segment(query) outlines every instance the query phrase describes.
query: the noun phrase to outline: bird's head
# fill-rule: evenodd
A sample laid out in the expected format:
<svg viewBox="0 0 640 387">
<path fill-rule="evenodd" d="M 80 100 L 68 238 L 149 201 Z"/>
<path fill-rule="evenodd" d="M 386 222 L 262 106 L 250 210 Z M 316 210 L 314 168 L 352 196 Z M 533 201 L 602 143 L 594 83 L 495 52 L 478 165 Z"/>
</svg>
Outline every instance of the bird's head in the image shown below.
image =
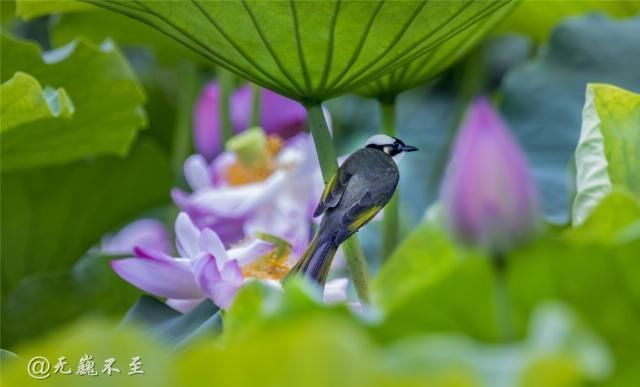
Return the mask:
<svg viewBox="0 0 640 387">
<path fill-rule="evenodd" d="M 398 138 L 382 134 L 371 136 L 364 147 L 377 149 L 392 157 L 397 164 L 404 156 L 408 152 L 418 151 L 418 148 L 406 144 Z"/>
</svg>

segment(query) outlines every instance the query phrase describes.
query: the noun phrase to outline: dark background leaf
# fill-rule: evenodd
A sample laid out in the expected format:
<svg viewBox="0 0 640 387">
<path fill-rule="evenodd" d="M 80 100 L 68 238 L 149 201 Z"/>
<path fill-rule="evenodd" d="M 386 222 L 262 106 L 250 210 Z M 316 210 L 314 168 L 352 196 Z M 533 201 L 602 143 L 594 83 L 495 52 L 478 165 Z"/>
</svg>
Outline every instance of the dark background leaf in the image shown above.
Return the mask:
<svg viewBox="0 0 640 387">
<path fill-rule="evenodd" d="M 167 156 L 151 142 L 144 141 L 137 144 L 128 158 L 110 157 L 101 157 L 64 166 L 20 172 L 2 174 L 2 227 L 1 244 L 2 266 L 2 294 L 7 294 L 26 275 L 69 268 L 105 234 L 144 211 L 168 202 L 168 195 L 173 179 Z"/>
<path fill-rule="evenodd" d="M 121 325 L 132 325 L 141 327 L 146 331 L 151 331 L 163 343 L 173 350 L 180 349 L 197 340 L 207 336 L 214 336 L 222 330 L 222 317 L 219 308 L 209 300 L 205 300 L 192 310 L 183 314 L 173 309 L 164 303 L 150 296 L 142 296 L 125 315 Z"/>
<path fill-rule="evenodd" d="M 86 256 L 70 269 L 33 274 L 22 279 L 16 287 L 2 298 L 2 347 L 10 347 L 25 339 L 35 339 L 73 321 L 81 316 L 106 317 L 119 318 L 139 296 L 141 292 L 121 279 L 114 273 L 109 264 L 109 257 L 99 256 Z"/>
</svg>

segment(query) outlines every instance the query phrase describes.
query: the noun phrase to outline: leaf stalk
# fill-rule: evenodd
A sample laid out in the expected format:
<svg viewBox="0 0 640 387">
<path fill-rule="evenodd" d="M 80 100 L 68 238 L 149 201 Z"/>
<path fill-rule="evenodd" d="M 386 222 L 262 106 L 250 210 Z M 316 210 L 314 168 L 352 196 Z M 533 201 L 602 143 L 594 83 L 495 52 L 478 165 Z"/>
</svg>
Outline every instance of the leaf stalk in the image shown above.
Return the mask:
<svg viewBox="0 0 640 387">
<path fill-rule="evenodd" d="M 325 183 L 329 181 L 338 168 L 337 157 L 336 151 L 333 142 L 321 105 L 317 103 L 306 105 L 309 127 L 312 134 L 322 173 Z M 357 237 L 358 236 L 354 235 L 342 244 L 348 268 L 352 278 L 356 292 L 361 302 L 364 304 L 369 302 L 368 278 L 368 272 L 367 263 Z"/>
<path fill-rule="evenodd" d="M 399 193 L 396 191 L 389 203 L 385 206 L 382 226 L 381 262 L 383 263 L 388 260 L 397 245 L 399 238 Z M 392 136 L 396 136 L 396 104 L 395 97 L 380 100 L 380 105 L 382 128 L 383 133 Z"/>
</svg>

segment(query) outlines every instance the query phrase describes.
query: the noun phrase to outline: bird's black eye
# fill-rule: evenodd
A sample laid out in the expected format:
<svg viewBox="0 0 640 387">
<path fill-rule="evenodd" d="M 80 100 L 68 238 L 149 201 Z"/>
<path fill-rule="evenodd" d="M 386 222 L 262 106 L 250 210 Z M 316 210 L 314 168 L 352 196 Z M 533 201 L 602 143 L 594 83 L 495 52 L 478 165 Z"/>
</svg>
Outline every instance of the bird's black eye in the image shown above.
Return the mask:
<svg viewBox="0 0 640 387">
<path fill-rule="evenodd" d="M 370 148 L 377 149 L 387 154 L 387 155 L 394 156 L 402 152 L 402 146 L 396 143 L 392 144 L 387 144 L 383 145 L 377 144 L 368 144 L 365 148 Z"/>
<path fill-rule="evenodd" d="M 394 146 L 399 146 L 399 148 L 404 147 L 405 145 L 405 143 L 401 140 L 395 137 L 392 137 L 395 139 Z"/>
</svg>

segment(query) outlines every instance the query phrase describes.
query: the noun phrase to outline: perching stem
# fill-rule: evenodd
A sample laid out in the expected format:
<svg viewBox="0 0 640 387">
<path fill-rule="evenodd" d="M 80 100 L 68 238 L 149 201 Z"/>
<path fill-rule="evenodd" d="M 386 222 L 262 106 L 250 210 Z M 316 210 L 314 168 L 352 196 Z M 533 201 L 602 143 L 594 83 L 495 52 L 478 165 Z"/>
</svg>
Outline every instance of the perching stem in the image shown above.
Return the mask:
<svg viewBox="0 0 640 387">
<path fill-rule="evenodd" d="M 368 268 L 364 253 L 359 243 L 357 236 L 353 235 L 342 244 L 349 272 L 352 278 L 356 292 L 362 304 L 369 304 L 368 277 Z"/>
<path fill-rule="evenodd" d="M 322 108 L 320 104 L 310 104 L 306 106 L 309 126 L 312 134 L 324 181 L 328 182 L 338 168 L 337 157 L 332 138 L 327 125 Z M 356 235 L 354 235 L 342 244 L 347 263 L 358 297 L 362 303 L 369 303 L 368 288 L 368 271 L 366 261 Z"/>
<path fill-rule="evenodd" d="M 399 193 L 396 191 L 392 198 L 385 207 L 382 228 L 381 259 L 382 263 L 389 259 L 398 242 L 399 226 Z M 396 107 L 395 98 L 380 100 L 380 104 L 382 127 L 383 132 L 390 136 L 396 136 Z"/>
</svg>

